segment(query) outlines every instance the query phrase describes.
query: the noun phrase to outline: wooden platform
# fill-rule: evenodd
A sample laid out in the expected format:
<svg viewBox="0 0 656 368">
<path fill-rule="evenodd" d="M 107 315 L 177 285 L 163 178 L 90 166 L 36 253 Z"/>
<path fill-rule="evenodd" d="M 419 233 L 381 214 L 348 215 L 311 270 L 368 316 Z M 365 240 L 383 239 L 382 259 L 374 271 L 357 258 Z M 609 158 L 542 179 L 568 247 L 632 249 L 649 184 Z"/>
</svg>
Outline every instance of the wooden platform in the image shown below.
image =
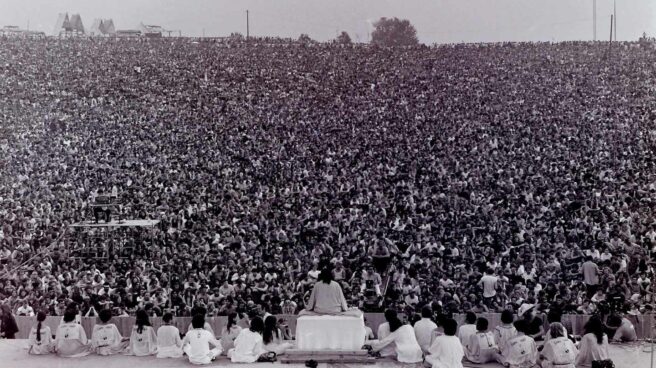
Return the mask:
<svg viewBox="0 0 656 368">
<path fill-rule="evenodd" d="M 109 222 L 105 222 L 85 221 L 81 222 L 70 225 L 70 227 L 77 228 L 82 228 L 86 227 L 89 228 L 112 227 L 152 227 L 157 225 L 161 220 L 148 220 L 138 219 L 136 220 L 113 220 Z"/>
<path fill-rule="evenodd" d="M 368 352 L 365 350 L 324 350 L 320 351 L 304 350 L 291 349 L 286 351 L 284 355 L 278 357 L 279 362 L 285 364 L 302 364 L 309 360 L 313 360 L 319 363 L 335 364 L 339 363 L 344 364 L 376 364 L 376 359 L 368 356 Z"/>
</svg>

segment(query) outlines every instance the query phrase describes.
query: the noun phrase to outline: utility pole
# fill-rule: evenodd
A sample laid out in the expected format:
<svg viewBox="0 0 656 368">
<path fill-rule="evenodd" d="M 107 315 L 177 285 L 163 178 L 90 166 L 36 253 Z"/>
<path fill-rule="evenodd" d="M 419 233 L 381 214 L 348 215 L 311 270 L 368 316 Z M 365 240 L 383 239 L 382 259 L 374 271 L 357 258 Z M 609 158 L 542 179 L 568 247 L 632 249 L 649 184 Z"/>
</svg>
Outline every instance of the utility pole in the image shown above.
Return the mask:
<svg viewBox="0 0 656 368">
<path fill-rule="evenodd" d="M 612 48 L 613 34 L 613 15 L 611 15 L 610 29 L 609 46 L 609 51 Z"/>
<path fill-rule="evenodd" d="M 249 10 L 246 10 L 246 20 L 247 32 L 246 39 L 248 40 L 250 35 L 249 30 Z"/>
<path fill-rule="evenodd" d="M 593 41 L 596 41 L 597 20 L 596 11 L 597 5 L 596 7 L 597 1 L 595 0 L 593 0 Z"/>
<path fill-rule="evenodd" d="M 614 40 L 617 41 L 617 23 L 616 6 L 616 0 L 614 0 L 614 11 L 613 15 L 614 21 Z"/>
<path fill-rule="evenodd" d="M 28 18 L 27 23 L 27 31 L 29 31 L 30 27 L 30 21 Z"/>
</svg>

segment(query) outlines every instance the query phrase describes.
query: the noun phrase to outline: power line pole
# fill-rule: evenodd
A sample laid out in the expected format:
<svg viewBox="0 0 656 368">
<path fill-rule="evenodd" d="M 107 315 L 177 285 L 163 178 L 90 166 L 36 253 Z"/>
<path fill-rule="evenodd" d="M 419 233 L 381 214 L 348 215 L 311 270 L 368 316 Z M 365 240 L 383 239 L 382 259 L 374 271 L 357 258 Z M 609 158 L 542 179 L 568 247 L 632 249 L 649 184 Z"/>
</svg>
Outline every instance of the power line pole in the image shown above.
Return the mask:
<svg viewBox="0 0 656 368">
<path fill-rule="evenodd" d="M 596 5 L 596 0 L 593 0 L 593 41 L 596 41 L 597 20 L 596 11 L 597 6 Z"/>
<path fill-rule="evenodd" d="M 614 4 L 613 2 L 614 8 L 614 14 L 613 12 L 614 20 L 614 40 L 617 41 L 617 23 L 616 6 L 616 0 L 614 0 Z"/>
<path fill-rule="evenodd" d="M 250 35 L 249 30 L 249 10 L 246 10 L 246 20 L 247 32 L 246 39 L 248 40 Z"/>
</svg>

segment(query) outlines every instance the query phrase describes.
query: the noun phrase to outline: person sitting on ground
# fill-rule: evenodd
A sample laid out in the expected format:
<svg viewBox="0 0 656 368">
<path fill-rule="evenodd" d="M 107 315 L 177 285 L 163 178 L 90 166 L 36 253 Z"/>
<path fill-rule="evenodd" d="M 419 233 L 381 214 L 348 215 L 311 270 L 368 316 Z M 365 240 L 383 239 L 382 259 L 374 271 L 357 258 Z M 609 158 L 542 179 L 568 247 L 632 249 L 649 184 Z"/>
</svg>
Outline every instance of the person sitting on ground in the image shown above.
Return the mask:
<svg viewBox="0 0 656 368">
<path fill-rule="evenodd" d="M 471 312 L 467 312 L 465 318 L 465 324 L 460 326 L 458 332 L 458 337 L 460 340 L 466 351 L 470 341 L 470 337 L 476 333 L 476 327 L 477 317 L 475 313 Z"/>
<path fill-rule="evenodd" d="M 55 342 L 55 350 L 58 355 L 64 357 L 82 357 L 88 355 L 90 352 L 90 348 L 85 331 L 81 325 L 75 322 L 76 316 L 76 312 L 72 310 L 67 310 L 63 317 L 63 322 L 57 327 Z"/>
<path fill-rule="evenodd" d="M 481 364 L 494 361 L 498 350 L 497 345 L 495 341 L 493 332 L 488 331 L 488 320 L 481 317 L 477 319 L 476 326 L 477 332 L 470 337 L 470 342 L 465 352 L 467 359 L 474 363 Z"/>
<path fill-rule="evenodd" d="M 157 337 L 149 319 L 147 312 L 140 308 L 136 313 L 136 321 L 131 333 L 129 346 L 128 355 L 143 356 L 154 355 L 157 351 Z"/>
<path fill-rule="evenodd" d="M 54 350 L 54 346 L 50 327 L 42 325 L 46 318 L 46 314 L 41 311 L 37 313 L 37 324 L 30 330 L 29 341 L 28 354 L 39 355 L 51 354 Z"/>
<path fill-rule="evenodd" d="M 457 329 L 457 322 L 449 317 L 440 322 L 445 334 L 435 337 L 435 338 L 428 350 L 428 354 L 425 358 L 425 362 L 433 368 L 463 368 L 462 361 L 465 354 L 463 347 L 459 339 L 456 335 Z"/>
<path fill-rule="evenodd" d="M 192 309 L 192 317 L 198 314 L 205 318 L 207 313 L 207 309 L 204 307 L 196 307 Z M 215 335 L 213 329 L 209 323 L 205 321 L 203 328 L 208 331 L 213 335 Z M 187 332 L 191 331 L 193 328 L 193 323 L 190 323 L 188 327 Z"/>
<path fill-rule="evenodd" d="M 254 317 L 250 323 L 250 328 L 241 330 L 234 342 L 234 348 L 228 351 L 228 358 L 230 358 L 232 363 L 253 363 L 259 360 L 261 356 L 268 354 L 264 347 L 262 335 L 264 329 L 264 321 L 259 317 Z"/>
<path fill-rule="evenodd" d="M 277 320 L 275 316 L 268 316 L 264 321 L 264 330 L 262 335 L 263 337 L 264 349 L 267 351 L 276 353 L 276 355 L 281 355 L 285 353 L 285 351 L 293 347 L 293 344 L 284 341 L 282 333 L 277 324 Z"/>
<path fill-rule="evenodd" d="M 378 340 L 382 340 L 391 334 L 389 321 L 384 323 L 380 324 L 377 331 Z M 379 351 L 378 354 L 382 357 L 390 357 L 396 355 L 396 347 L 393 341 L 389 345 Z M 398 318 L 395 310 L 388 309 L 384 312 L 385 320 L 388 321 L 394 318 Z"/>
<path fill-rule="evenodd" d="M 235 312 L 233 312 L 228 315 L 228 320 L 226 326 L 222 330 L 221 339 L 220 339 L 222 347 L 223 353 L 227 354 L 230 349 L 234 348 L 234 341 L 243 328 L 238 325 L 238 314 Z"/>
<path fill-rule="evenodd" d="M 575 362 L 578 351 L 575 345 L 567 336 L 567 332 L 564 326 L 560 322 L 555 322 L 550 324 L 549 333 L 550 338 L 545 343 L 541 353 L 541 368 L 575 368 Z"/>
<path fill-rule="evenodd" d="M 637 334 L 634 326 L 632 322 L 628 319 L 617 314 L 609 316 L 608 323 L 609 327 L 614 328 L 614 330 L 612 342 L 632 342 L 637 340 Z"/>
<path fill-rule="evenodd" d="M 417 340 L 424 353 L 426 353 L 430 347 L 432 342 L 433 333 L 437 328 L 437 324 L 432 321 L 431 318 L 433 314 L 432 310 L 430 306 L 423 306 L 421 313 L 421 319 L 414 324 L 414 329 Z"/>
<path fill-rule="evenodd" d="M 100 323 L 95 324 L 92 331 L 91 344 L 92 351 L 99 355 L 105 356 L 118 354 L 124 351 L 127 347 L 129 343 L 127 338 L 123 338 L 115 324 L 109 322 L 112 317 L 111 311 L 107 309 L 104 309 L 99 312 L 99 317 Z"/>
<path fill-rule="evenodd" d="M 514 322 L 514 326 L 517 331 L 517 335 L 511 339 L 507 341 L 502 351 L 496 357 L 498 362 L 507 367 L 514 368 L 522 368 L 535 366 L 537 361 L 538 355 L 537 346 L 534 339 L 526 334 L 528 327 L 528 322 L 523 319 Z"/>
<path fill-rule="evenodd" d="M 200 365 L 210 364 L 215 358 L 221 354 L 222 350 L 221 343 L 216 339 L 212 333 L 204 329 L 205 319 L 202 314 L 196 314 L 192 319 L 192 323 L 193 329 L 187 333 L 182 341 L 183 351 L 188 357 L 190 363 Z M 210 345 L 214 346 L 214 348 L 210 350 Z"/>
<path fill-rule="evenodd" d="M 372 352 L 377 352 L 393 342 L 395 344 L 396 358 L 400 363 L 417 363 L 423 361 L 423 355 L 414 333 L 414 329 L 408 324 L 403 324 L 396 313 L 386 313 L 385 315 L 390 327 L 390 335 L 377 342 L 372 345 Z"/>
<path fill-rule="evenodd" d="M 314 286 L 305 309 L 298 316 L 315 314 L 338 315 L 344 315 L 362 317 L 361 311 L 356 308 L 348 308 L 341 286 L 337 282 L 333 281 L 333 276 L 332 271 L 327 267 L 321 270 L 317 281 Z"/>
<path fill-rule="evenodd" d="M 495 327 L 494 332 L 495 341 L 497 344 L 499 350 L 502 351 L 508 341 L 517 335 L 517 331 L 513 324 L 514 320 L 514 316 L 511 310 L 504 310 L 501 314 L 501 320 L 502 324 Z"/>
<path fill-rule="evenodd" d="M 608 337 L 604 331 L 604 327 L 600 318 L 596 316 L 592 316 L 588 321 L 584 327 L 585 333 L 580 341 L 579 350 L 575 363 L 577 367 L 591 367 L 593 361 L 601 361 L 611 359 L 608 350 Z"/>
<path fill-rule="evenodd" d="M 15 319 L 12 313 L 11 308 L 8 304 L 2 304 L 0 307 L 0 337 L 7 339 L 15 339 L 15 334 L 19 332 L 19 330 Z"/>
<path fill-rule="evenodd" d="M 157 329 L 157 358 L 177 358 L 182 357 L 183 352 L 182 349 L 182 340 L 180 337 L 179 329 L 171 324 L 173 317 L 172 313 L 165 313 L 162 318 L 163 325 Z"/>
</svg>

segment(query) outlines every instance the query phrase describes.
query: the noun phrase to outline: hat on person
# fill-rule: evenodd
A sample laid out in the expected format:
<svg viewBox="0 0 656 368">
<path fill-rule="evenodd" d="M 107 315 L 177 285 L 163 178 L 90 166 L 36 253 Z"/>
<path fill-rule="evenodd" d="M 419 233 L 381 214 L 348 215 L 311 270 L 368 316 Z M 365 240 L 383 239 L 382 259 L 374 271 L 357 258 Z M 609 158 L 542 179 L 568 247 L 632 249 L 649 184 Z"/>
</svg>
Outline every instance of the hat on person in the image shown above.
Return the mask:
<svg viewBox="0 0 656 368">
<path fill-rule="evenodd" d="M 533 304 L 522 304 L 519 309 L 518 312 L 518 316 L 521 317 L 527 312 L 531 311 L 536 306 Z"/>
</svg>

